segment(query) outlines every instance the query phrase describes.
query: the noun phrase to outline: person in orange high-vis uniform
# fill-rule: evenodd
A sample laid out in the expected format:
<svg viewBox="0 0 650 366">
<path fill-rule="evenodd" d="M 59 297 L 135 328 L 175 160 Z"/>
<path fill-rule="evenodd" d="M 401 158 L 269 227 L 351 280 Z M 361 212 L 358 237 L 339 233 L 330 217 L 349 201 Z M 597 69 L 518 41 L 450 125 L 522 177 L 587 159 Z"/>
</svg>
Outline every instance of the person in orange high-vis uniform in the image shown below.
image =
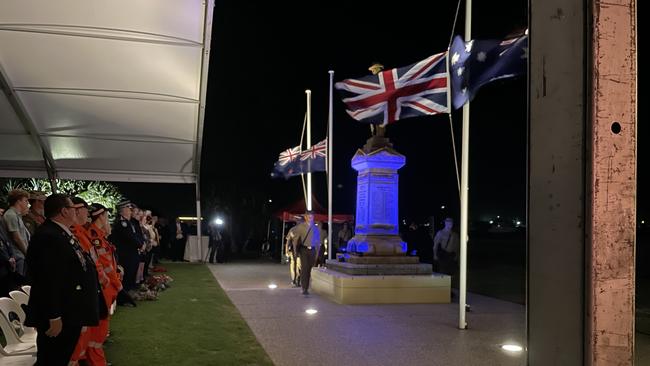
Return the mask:
<svg viewBox="0 0 650 366">
<path fill-rule="evenodd" d="M 71 358 L 69 365 L 78 365 L 80 360 L 84 360 L 86 365 L 101 366 L 106 366 L 106 361 L 103 349 L 103 345 L 108 329 L 108 317 L 106 313 L 106 316 L 100 318 L 99 325 L 83 329 L 75 350 Z M 90 231 L 92 224 L 88 222 L 89 212 L 89 207 L 83 199 L 74 196 L 72 199 L 74 206 L 77 210 L 77 224 L 72 226 L 71 230 L 79 242 L 83 250 L 89 253 L 95 263 L 101 290 L 103 295 L 106 288 L 111 288 L 111 281 L 100 258 L 97 245 L 94 245 L 90 235 Z M 109 309 L 111 305 L 106 305 L 105 309 Z"/>
<path fill-rule="evenodd" d="M 108 217 L 108 209 L 98 203 L 91 206 L 91 223 L 88 229 L 89 238 L 97 253 L 99 262 L 102 266 L 104 272 L 110 284 L 103 289 L 103 294 L 107 307 L 110 308 L 117 299 L 117 295 L 122 289 L 122 283 L 121 272 L 119 271 L 115 255 L 115 248 L 107 238 L 111 232 L 111 228 Z"/>
</svg>

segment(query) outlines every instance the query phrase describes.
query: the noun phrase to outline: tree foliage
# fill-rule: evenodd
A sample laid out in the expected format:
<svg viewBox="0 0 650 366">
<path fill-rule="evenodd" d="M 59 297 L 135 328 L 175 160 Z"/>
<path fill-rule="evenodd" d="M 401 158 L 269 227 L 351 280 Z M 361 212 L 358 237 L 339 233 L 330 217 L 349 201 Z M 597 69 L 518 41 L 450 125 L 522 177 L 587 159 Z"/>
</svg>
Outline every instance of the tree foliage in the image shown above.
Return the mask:
<svg viewBox="0 0 650 366">
<path fill-rule="evenodd" d="M 56 181 L 58 192 L 80 197 L 90 203 L 98 203 L 110 208 L 115 206 L 123 197 L 117 186 L 107 182 L 96 181 L 62 180 L 58 179 Z M 9 191 L 16 189 L 23 189 L 29 191 L 39 191 L 44 192 L 48 195 L 52 193 L 50 180 L 31 178 L 29 179 L 7 179 L 2 186 L 2 199 L 5 199 Z"/>
</svg>

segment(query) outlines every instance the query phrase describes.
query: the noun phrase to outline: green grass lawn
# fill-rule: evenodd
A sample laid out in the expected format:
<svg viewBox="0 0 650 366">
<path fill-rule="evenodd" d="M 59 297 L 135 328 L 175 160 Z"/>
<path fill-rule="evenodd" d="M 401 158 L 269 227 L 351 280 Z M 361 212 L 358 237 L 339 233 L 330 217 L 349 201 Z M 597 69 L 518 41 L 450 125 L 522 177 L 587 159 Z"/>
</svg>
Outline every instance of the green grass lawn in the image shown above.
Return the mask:
<svg viewBox="0 0 650 366">
<path fill-rule="evenodd" d="M 163 265 L 174 280 L 166 291 L 161 292 L 158 300 L 138 302 L 137 308 L 125 307 L 118 307 L 111 321 L 111 336 L 105 346 L 107 360 L 115 366 L 160 365 L 272 365 L 271 361 L 235 307 L 218 284 L 206 266 L 195 264 L 185 264 L 165 263 Z"/>
</svg>

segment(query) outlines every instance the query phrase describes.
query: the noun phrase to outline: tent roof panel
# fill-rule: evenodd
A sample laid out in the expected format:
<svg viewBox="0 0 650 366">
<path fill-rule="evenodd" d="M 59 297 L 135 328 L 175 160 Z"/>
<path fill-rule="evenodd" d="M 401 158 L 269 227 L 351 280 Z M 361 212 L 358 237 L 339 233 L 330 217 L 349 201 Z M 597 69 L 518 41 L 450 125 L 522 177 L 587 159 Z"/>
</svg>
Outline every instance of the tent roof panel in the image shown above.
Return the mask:
<svg viewBox="0 0 650 366">
<path fill-rule="evenodd" d="M 128 0 L 95 1 L 61 0 L 54 1 L 30 0 L 3 0 L 2 9 L 0 13 L 0 23 L 19 24 L 48 24 L 96 27 L 128 30 L 173 36 L 201 43 L 203 35 L 203 0 L 140 0 L 136 1 Z"/>
<path fill-rule="evenodd" d="M 0 31 L 0 44 L 4 50 L 0 54 L 0 59 L 15 89 L 30 88 L 43 89 L 48 88 L 86 90 L 102 90 L 114 93 L 121 91 L 163 94 L 198 101 L 201 64 L 201 48 L 99 39 L 73 37 L 43 34 Z"/>
<path fill-rule="evenodd" d="M 0 175 L 45 176 L 43 157 L 50 162 L 48 170 L 62 178 L 194 183 L 199 172 L 212 16 L 214 0 L 140 0 L 136 2 L 125 0 L 58 0 L 7 0 L 0 2 L 0 129 Z"/>
<path fill-rule="evenodd" d="M 57 168 L 63 170 L 70 168 L 75 169 L 120 170 L 156 172 L 171 174 L 175 173 L 192 174 L 192 168 L 193 144 L 163 143 L 154 143 L 138 141 L 108 141 L 89 138 L 67 137 L 45 137 L 44 139 L 50 147 L 53 156 L 57 163 Z M 115 154 L 118 150 L 121 154 Z"/>
<path fill-rule="evenodd" d="M 35 144 L 31 136 L 23 133 L 24 134 L 0 134 L 0 151 L 1 161 L 23 161 L 28 162 L 33 161 L 38 162 L 39 166 L 43 167 L 43 158 L 41 152 Z"/>
<path fill-rule="evenodd" d="M 25 129 L 19 119 L 16 115 L 5 94 L 0 92 L 0 133 L 7 134 L 24 134 Z"/>
<path fill-rule="evenodd" d="M 20 98 L 28 109 L 32 112 L 31 116 L 37 128 L 42 135 L 77 136 L 90 136 L 113 139 L 182 141 L 192 143 L 196 141 L 196 131 L 178 122 L 198 119 L 198 104 L 193 103 L 117 98 L 63 94 L 23 92 L 18 92 Z"/>
</svg>

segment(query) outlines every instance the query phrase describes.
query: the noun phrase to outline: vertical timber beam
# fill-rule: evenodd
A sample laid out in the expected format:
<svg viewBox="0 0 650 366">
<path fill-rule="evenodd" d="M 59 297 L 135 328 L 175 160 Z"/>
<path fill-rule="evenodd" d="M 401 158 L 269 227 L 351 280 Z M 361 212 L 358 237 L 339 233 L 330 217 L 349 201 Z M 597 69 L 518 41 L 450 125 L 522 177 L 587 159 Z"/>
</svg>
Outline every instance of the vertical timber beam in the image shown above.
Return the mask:
<svg viewBox="0 0 650 366">
<path fill-rule="evenodd" d="M 634 345 L 634 286 L 636 201 L 637 46 L 636 24 L 636 0 L 530 0 L 529 128 L 527 340 L 528 365 L 632 365 Z"/>
<path fill-rule="evenodd" d="M 636 0 L 593 0 L 591 6 L 590 72 L 591 92 L 590 98 L 588 162 L 589 182 L 587 208 L 588 215 L 587 290 L 587 304 L 585 365 L 632 365 L 634 345 L 634 319 L 636 203 L 637 73 Z"/>
<path fill-rule="evenodd" d="M 528 364 L 534 366 L 561 365 L 583 365 L 585 276 L 584 258 L 585 248 L 585 145 L 587 105 L 587 67 L 585 47 L 587 43 L 586 8 L 585 0 L 529 0 L 529 87 L 527 261 L 527 350 Z"/>
</svg>

